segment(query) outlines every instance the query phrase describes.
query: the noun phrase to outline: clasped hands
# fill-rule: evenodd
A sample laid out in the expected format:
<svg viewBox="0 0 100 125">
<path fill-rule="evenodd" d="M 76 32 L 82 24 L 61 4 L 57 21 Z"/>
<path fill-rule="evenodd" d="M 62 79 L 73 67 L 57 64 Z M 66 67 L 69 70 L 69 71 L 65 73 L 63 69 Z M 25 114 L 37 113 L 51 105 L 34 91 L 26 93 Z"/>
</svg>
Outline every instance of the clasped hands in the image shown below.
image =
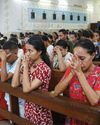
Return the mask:
<svg viewBox="0 0 100 125">
<path fill-rule="evenodd" d="M 70 66 L 72 70 L 71 71 L 77 74 L 78 73 L 82 71 L 81 66 L 82 61 L 79 59 L 77 55 L 73 55 L 72 59 L 70 61 Z"/>
</svg>

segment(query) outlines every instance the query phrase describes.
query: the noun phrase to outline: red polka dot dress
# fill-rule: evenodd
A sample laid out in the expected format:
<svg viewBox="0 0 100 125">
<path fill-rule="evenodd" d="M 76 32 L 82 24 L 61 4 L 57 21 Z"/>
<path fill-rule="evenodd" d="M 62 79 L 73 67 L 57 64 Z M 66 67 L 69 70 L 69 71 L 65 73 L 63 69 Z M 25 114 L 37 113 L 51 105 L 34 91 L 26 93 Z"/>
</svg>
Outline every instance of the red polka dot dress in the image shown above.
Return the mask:
<svg viewBox="0 0 100 125">
<path fill-rule="evenodd" d="M 31 121 L 32 122 L 36 125 L 53 125 L 52 117 L 51 112 L 51 111 L 39 105 L 35 104 L 31 102 L 27 102 L 26 100 L 25 107 L 25 117 L 26 119 Z M 37 89 L 44 91 L 48 91 L 49 83 L 51 76 L 51 70 L 44 61 L 41 61 L 40 64 L 35 64 L 37 65 L 32 64 L 32 67 L 36 69 L 32 71 L 34 72 L 30 71 L 32 72 L 29 71 L 29 77 L 31 81 L 35 79 L 35 78 L 39 79 L 42 83 L 42 85 Z"/>
</svg>

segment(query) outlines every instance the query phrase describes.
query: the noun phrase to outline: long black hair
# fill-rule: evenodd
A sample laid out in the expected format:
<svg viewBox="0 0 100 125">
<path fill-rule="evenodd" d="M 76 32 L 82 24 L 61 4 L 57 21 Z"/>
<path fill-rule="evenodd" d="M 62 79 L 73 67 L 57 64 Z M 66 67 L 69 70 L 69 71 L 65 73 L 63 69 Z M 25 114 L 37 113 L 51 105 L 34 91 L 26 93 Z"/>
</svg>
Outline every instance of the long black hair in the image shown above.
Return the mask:
<svg viewBox="0 0 100 125">
<path fill-rule="evenodd" d="M 33 47 L 34 45 L 34 47 L 37 51 L 41 51 L 41 57 L 46 64 L 50 67 L 51 66 L 49 58 L 46 51 L 46 48 L 43 42 L 42 43 L 42 39 L 41 36 L 35 36 L 35 35 L 31 37 L 28 41 L 28 43 L 32 45 Z"/>
</svg>

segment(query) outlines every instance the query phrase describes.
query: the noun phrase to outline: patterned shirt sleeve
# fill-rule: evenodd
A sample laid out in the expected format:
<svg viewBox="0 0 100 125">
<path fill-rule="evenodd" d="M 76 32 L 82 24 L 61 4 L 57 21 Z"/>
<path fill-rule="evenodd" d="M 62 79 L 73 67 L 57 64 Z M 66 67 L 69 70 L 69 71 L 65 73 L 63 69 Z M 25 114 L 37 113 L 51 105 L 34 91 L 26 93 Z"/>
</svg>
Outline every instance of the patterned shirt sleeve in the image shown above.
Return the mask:
<svg viewBox="0 0 100 125">
<path fill-rule="evenodd" d="M 60 81 L 62 81 L 66 78 L 67 78 L 71 71 L 71 68 L 69 66 L 66 70 L 65 74 L 64 75 Z"/>
<path fill-rule="evenodd" d="M 94 86 L 94 90 L 96 91 L 100 91 L 100 74 L 99 74 L 96 80 L 96 82 Z"/>
</svg>

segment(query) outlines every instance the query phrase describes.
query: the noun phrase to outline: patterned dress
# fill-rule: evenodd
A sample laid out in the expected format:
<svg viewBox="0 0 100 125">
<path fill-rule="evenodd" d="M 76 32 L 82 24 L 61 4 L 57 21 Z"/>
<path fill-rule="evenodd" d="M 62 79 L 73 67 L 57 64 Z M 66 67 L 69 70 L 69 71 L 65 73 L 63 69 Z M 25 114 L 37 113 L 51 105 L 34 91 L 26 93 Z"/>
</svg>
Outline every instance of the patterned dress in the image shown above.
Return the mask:
<svg viewBox="0 0 100 125">
<path fill-rule="evenodd" d="M 51 112 L 51 111 L 43 107 L 38 105 L 31 102 L 27 102 L 26 100 L 25 107 L 25 117 L 26 119 L 31 121 L 32 122 L 36 125 L 53 125 L 52 117 Z M 31 66 L 36 69 L 32 72 L 33 71 L 29 71 L 29 75 L 30 81 L 32 81 L 36 78 L 40 80 L 42 83 L 42 85 L 37 89 L 44 91 L 48 91 L 49 83 L 51 76 L 51 71 L 49 67 L 43 62 L 45 61 L 41 61 L 40 64 L 35 64 L 37 65 L 32 64 Z"/>
<path fill-rule="evenodd" d="M 82 88 L 76 76 L 73 76 L 73 77 L 69 84 L 69 94 L 70 98 L 72 98 L 81 102 L 88 102 L 88 100 L 85 94 L 84 93 Z M 100 67 L 96 66 L 95 67 L 94 69 L 86 78 L 89 84 L 93 89 L 93 90 L 98 91 L 100 91 Z M 89 124 L 84 122 L 71 118 L 67 118 L 66 121 L 65 125 L 91 125 Z M 70 72 L 70 68 L 68 68 L 68 69 L 65 73 L 64 77 L 63 78 L 68 76 L 68 75 Z"/>
</svg>

